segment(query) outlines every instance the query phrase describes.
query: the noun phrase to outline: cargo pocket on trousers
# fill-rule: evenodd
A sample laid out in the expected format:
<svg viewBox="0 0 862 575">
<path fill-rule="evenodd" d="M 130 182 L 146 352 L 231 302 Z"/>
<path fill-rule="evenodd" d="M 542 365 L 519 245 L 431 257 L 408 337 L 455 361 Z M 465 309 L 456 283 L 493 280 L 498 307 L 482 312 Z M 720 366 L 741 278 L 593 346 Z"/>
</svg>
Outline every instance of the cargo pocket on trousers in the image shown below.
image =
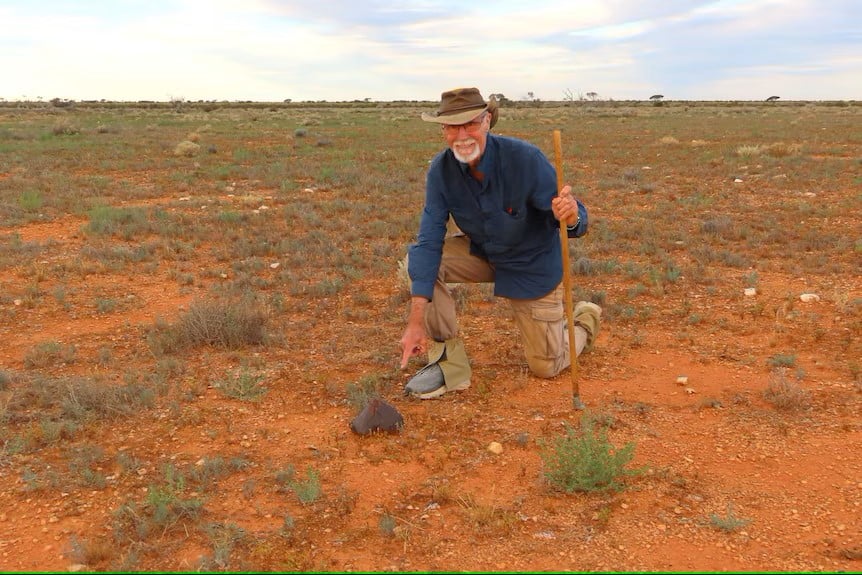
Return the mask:
<svg viewBox="0 0 862 575">
<path fill-rule="evenodd" d="M 541 302 L 531 306 L 531 315 L 534 321 L 534 332 L 531 337 L 532 353 L 538 358 L 547 359 L 556 358 L 561 352 L 563 348 L 563 329 L 564 310 L 562 305 Z"/>
</svg>

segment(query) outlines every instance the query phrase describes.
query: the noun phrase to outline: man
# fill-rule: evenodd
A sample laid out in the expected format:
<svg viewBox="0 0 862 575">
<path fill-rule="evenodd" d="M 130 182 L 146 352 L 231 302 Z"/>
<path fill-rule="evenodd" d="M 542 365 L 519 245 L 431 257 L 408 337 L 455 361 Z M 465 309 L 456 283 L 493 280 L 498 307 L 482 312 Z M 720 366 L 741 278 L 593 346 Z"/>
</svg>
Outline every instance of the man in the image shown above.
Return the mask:
<svg viewBox="0 0 862 575">
<path fill-rule="evenodd" d="M 490 134 L 499 116 L 495 99 L 486 102 L 477 88 L 460 88 L 442 93 L 439 109 L 433 114 L 422 113 L 422 120 L 440 124 L 448 148 L 434 157 L 426 176 L 426 195 L 417 242 L 410 246 L 407 259 L 411 288 L 411 305 L 407 325 L 401 340 L 403 370 L 412 356 L 428 353 L 428 364 L 405 385 L 405 394 L 427 400 L 451 391 L 466 389 L 470 384 L 471 370 L 463 343 L 457 336 L 458 329 L 454 300 L 447 283 L 494 282 L 494 295 L 508 299 L 520 333 L 530 371 L 541 378 L 552 378 L 571 364 L 561 281 L 563 273 L 559 226 L 566 225 L 569 237 L 581 237 L 587 232 L 588 216 L 585 206 L 572 197 L 570 185 L 563 188 L 558 198 L 555 169 L 539 149 L 526 141 Z M 598 334 L 601 307 L 589 302 L 578 302 L 574 309 L 576 354 L 590 347 Z M 447 224 L 450 216 L 461 231 L 447 237 Z"/>
</svg>

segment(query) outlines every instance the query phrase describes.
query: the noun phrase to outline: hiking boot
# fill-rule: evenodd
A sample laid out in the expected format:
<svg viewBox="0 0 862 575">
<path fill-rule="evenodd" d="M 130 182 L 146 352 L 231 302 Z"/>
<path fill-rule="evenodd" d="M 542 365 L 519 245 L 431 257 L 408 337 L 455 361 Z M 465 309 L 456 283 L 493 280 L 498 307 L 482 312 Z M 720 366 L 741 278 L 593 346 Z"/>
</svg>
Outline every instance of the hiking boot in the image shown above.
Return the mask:
<svg viewBox="0 0 862 575">
<path fill-rule="evenodd" d="M 574 320 L 574 324 L 583 328 L 587 334 L 587 340 L 584 351 L 591 349 L 600 330 L 600 319 L 602 311 L 601 307 L 591 302 L 583 301 L 579 301 L 575 306 L 573 312 Z"/>
<path fill-rule="evenodd" d="M 428 358 L 429 364 L 417 372 L 406 385 L 404 391 L 405 395 L 416 397 L 422 399 L 430 399 L 438 397 L 449 391 L 459 391 L 467 389 L 470 385 L 471 370 L 464 346 L 462 341 L 458 339 L 451 339 L 444 342 L 434 341 L 430 345 L 428 351 Z"/>
<path fill-rule="evenodd" d="M 417 372 L 406 385 L 404 389 L 404 394 L 422 399 L 431 399 L 439 396 L 443 394 L 447 391 L 443 372 L 439 365 L 435 362 L 427 365 Z"/>
</svg>

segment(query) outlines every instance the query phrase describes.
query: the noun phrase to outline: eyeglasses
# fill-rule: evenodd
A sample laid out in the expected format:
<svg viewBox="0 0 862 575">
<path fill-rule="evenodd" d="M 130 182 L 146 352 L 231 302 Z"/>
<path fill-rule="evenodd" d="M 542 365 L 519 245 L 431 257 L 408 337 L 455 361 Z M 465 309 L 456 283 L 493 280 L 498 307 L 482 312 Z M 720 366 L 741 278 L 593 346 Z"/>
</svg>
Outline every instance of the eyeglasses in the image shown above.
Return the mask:
<svg viewBox="0 0 862 575">
<path fill-rule="evenodd" d="M 448 135 L 458 135 L 463 127 L 467 133 L 472 134 L 479 132 L 487 113 L 483 113 L 477 118 L 467 123 L 456 125 L 443 125 L 442 127 L 444 132 Z"/>
</svg>

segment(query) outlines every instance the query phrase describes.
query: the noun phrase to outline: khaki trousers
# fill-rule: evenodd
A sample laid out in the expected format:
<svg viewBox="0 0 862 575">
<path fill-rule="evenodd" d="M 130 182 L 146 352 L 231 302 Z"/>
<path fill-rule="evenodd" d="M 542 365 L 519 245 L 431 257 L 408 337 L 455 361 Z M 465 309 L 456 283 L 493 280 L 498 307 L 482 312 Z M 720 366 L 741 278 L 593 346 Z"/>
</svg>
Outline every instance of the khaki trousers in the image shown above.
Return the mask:
<svg viewBox="0 0 862 575">
<path fill-rule="evenodd" d="M 561 284 L 545 296 L 535 299 L 515 299 L 507 298 L 520 334 L 529 368 L 537 377 L 552 378 L 570 365 L 569 339 L 564 307 L 564 288 Z M 426 308 L 425 325 L 429 338 L 442 342 L 457 338 L 458 326 L 455 301 L 447 284 L 493 282 L 495 277 L 494 267 L 484 260 L 470 254 L 468 237 L 462 234 L 446 237 L 440 268 L 433 292 L 433 298 Z M 587 332 L 578 325 L 575 330 L 576 352 L 579 356 L 587 343 Z"/>
</svg>

